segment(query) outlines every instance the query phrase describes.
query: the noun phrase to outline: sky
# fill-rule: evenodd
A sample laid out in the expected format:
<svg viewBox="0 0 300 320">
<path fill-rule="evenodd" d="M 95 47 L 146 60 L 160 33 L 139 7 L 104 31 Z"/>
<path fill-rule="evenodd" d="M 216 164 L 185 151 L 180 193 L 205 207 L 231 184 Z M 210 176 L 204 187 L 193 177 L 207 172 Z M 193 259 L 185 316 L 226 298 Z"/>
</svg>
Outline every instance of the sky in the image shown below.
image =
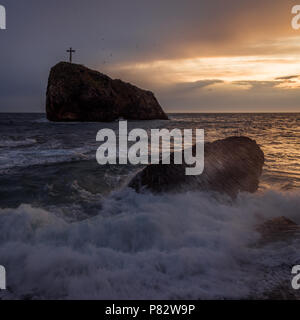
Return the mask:
<svg viewBox="0 0 300 320">
<path fill-rule="evenodd" d="M 50 68 L 57 63 L 68 59 L 67 49 L 71 46 L 77 50 L 73 61 L 107 74 L 113 78 L 118 78 L 154 92 L 165 111 L 170 112 L 300 112 L 300 30 L 294 30 L 291 25 L 292 15 L 291 10 L 294 5 L 300 4 L 300 0 L 118 0 L 0 0 L 0 4 L 6 7 L 7 30 L 0 30 L 0 112 L 44 112 L 47 82 Z"/>
</svg>

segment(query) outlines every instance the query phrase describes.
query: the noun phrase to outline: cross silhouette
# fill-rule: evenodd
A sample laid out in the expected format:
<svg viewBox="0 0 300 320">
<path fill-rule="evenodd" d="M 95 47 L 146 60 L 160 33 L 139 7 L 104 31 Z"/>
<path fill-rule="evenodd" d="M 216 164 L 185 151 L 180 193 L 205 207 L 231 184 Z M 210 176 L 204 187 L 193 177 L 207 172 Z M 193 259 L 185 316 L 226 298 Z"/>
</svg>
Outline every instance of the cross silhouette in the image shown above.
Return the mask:
<svg viewBox="0 0 300 320">
<path fill-rule="evenodd" d="M 72 62 L 72 57 L 73 53 L 77 52 L 76 51 L 72 49 L 72 47 L 70 47 L 70 49 L 65 52 L 68 52 L 70 54 L 69 61 L 71 64 Z"/>
</svg>

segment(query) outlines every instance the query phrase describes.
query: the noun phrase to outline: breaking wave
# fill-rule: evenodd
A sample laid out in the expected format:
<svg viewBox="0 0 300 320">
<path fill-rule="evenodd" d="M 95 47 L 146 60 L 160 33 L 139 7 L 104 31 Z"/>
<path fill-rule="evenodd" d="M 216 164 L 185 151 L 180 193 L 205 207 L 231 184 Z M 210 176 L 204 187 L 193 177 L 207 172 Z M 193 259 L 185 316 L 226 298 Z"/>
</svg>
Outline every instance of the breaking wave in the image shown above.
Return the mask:
<svg viewBox="0 0 300 320">
<path fill-rule="evenodd" d="M 104 200 L 102 209 L 97 216 L 85 221 L 70 223 L 50 211 L 24 204 L 16 209 L 0 209 L 0 263 L 7 268 L 9 291 L 2 295 L 3 299 L 13 298 L 48 299 L 209 299 L 262 298 L 283 283 L 289 284 L 289 264 L 295 264 L 300 258 L 297 254 L 299 240 L 295 239 L 289 243 L 278 242 L 264 246 L 258 245 L 260 236 L 255 230 L 255 225 L 263 218 L 277 217 L 284 215 L 299 223 L 300 198 L 297 192 L 283 193 L 271 191 L 254 195 L 241 195 L 234 204 L 228 199 L 217 199 L 211 195 L 197 192 L 180 194 L 156 195 L 148 194 L 138 195 L 132 190 L 127 189 L 114 193 Z"/>
<path fill-rule="evenodd" d="M 15 147 L 28 146 L 33 145 L 37 143 L 36 139 L 29 139 L 29 138 L 21 140 L 12 139 L 6 138 L 8 139 L 4 139 L 0 140 L 0 148 L 6 147 L 10 147 L 14 148 Z"/>
</svg>

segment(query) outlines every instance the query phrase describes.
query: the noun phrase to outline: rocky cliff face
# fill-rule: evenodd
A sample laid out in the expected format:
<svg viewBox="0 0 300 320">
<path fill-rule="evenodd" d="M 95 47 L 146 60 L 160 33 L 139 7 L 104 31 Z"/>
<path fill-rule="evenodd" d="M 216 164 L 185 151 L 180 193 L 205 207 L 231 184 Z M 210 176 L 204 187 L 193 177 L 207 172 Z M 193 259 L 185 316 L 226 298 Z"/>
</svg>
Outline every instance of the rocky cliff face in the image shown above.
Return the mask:
<svg viewBox="0 0 300 320">
<path fill-rule="evenodd" d="M 248 192 L 253 193 L 258 189 L 259 181 L 264 163 L 264 154 L 255 141 L 245 137 L 233 137 L 205 144 L 205 168 L 203 174 L 199 176 L 185 176 L 186 165 L 161 165 L 149 165 L 134 177 L 129 186 L 139 192 L 145 189 L 149 190 L 155 193 L 161 192 L 194 190 L 209 191 L 213 191 L 226 194 L 234 198 L 240 192 Z M 174 155 L 173 153 L 171 163 L 173 163 Z"/>
<path fill-rule="evenodd" d="M 62 62 L 52 68 L 50 74 L 48 83 L 46 108 L 48 121 L 91 121 L 95 122 L 100 121 L 107 122 L 122 118 L 130 120 L 141 120 L 168 119 L 152 92 L 143 90 L 120 80 L 113 80 L 107 76 L 96 71 L 91 70 L 81 65 Z"/>
</svg>

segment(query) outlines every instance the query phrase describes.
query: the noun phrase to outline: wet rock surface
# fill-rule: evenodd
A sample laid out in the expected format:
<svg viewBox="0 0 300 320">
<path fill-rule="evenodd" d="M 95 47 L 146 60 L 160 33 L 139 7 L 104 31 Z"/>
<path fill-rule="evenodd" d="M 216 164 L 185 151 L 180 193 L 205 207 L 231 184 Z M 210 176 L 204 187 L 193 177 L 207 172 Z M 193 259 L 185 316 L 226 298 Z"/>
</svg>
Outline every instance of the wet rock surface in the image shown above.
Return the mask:
<svg viewBox="0 0 300 320">
<path fill-rule="evenodd" d="M 258 189 L 259 181 L 264 163 L 264 154 L 255 141 L 245 137 L 231 137 L 226 139 L 205 144 L 205 166 L 203 174 L 198 176 L 187 176 L 185 171 L 187 164 L 177 165 L 173 164 L 174 154 L 171 157 L 171 165 L 165 165 L 161 164 L 155 165 L 150 165 L 137 174 L 129 184 L 129 186 L 139 192 L 145 189 L 155 193 L 177 191 L 190 190 L 213 191 L 226 194 L 234 198 L 240 192 L 248 192 L 253 193 Z"/>
</svg>

